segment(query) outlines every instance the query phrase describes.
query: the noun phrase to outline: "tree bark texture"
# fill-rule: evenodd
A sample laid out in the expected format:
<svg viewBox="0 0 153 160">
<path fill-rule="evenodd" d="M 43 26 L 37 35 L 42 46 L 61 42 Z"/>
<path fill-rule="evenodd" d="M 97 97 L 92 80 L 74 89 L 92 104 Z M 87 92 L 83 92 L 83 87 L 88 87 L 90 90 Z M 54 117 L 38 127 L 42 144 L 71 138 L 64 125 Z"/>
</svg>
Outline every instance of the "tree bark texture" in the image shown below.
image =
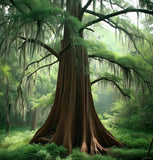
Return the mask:
<svg viewBox="0 0 153 160">
<path fill-rule="evenodd" d="M 107 131 L 100 121 L 95 111 L 90 86 L 89 69 L 87 53 L 85 48 L 80 46 L 75 46 L 77 47 L 72 47 L 67 50 L 62 56 L 59 62 L 59 66 L 58 79 L 55 100 L 51 111 L 45 123 L 37 132 L 34 136 L 30 143 L 42 143 L 42 144 L 54 142 L 58 145 L 63 145 L 67 148 L 69 153 L 71 152 L 73 147 L 77 146 L 81 147 L 81 151 L 94 154 L 95 153 L 101 153 L 106 150 L 105 147 L 109 147 L 115 145 L 121 146 L 122 144 L 115 139 L 112 134 Z"/>
<path fill-rule="evenodd" d="M 121 146 L 122 144 L 115 139 L 111 133 L 106 130 L 106 129 L 100 121 L 97 115 L 95 110 L 91 91 L 91 87 L 89 74 L 89 70 L 88 57 L 86 49 L 82 46 L 70 46 L 60 57 L 59 62 L 59 66 L 57 86 L 56 91 L 55 100 L 50 113 L 47 119 L 44 124 L 36 133 L 30 143 L 40 143 L 44 144 L 53 142 L 58 145 L 62 145 L 68 149 L 68 153 L 70 153 L 73 147 L 80 147 L 80 151 L 92 154 L 99 153 L 107 152 L 106 148 L 114 145 Z M 81 5 L 79 0 L 77 1 L 67 0 L 67 6 L 68 10 L 74 17 L 79 17 L 79 12 Z M 70 32 L 69 30 L 65 25 L 64 38 L 62 42 L 63 49 L 70 39 Z"/>
</svg>

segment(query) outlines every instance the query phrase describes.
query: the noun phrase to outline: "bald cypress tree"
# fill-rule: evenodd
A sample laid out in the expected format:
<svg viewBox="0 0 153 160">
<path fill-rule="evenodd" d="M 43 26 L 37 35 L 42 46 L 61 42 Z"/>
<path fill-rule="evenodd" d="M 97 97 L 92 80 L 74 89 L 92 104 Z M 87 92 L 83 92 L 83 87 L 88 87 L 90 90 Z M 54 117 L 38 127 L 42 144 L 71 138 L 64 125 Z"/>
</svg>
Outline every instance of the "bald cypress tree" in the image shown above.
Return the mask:
<svg viewBox="0 0 153 160">
<path fill-rule="evenodd" d="M 59 1 L 55 0 L 50 1 L 46 0 L 42 2 L 34 0 L 32 1 L 23 1 L 9 0 L 3 2 L 2 6 L 5 10 L 3 23 L 5 33 L 0 35 L 2 36 L 1 45 L 1 55 L 4 55 L 4 50 L 10 47 L 13 42 L 17 41 L 17 48 L 24 48 L 25 54 L 27 50 L 33 53 L 39 46 L 50 52 L 38 61 L 33 62 L 26 67 L 25 70 L 31 65 L 39 62 L 51 55 L 55 56 L 57 60 L 54 62 L 43 67 L 50 66 L 57 62 L 59 63 L 58 77 L 56 89 L 55 99 L 51 110 L 46 121 L 33 137 L 30 143 L 40 143 L 44 144 L 53 142 L 58 145 L 62 145 L 67 148 L 69 153 L 71 152 L 73 147 L 80 146 L 80 151 L 93 154 L 107 152 L 107 148 L 115 145 L 118 146 L 122 146 L 123 144 L 117 141 L 114 137 L 103 125 L 99 119 L 95 110 L 91 90 L 91 85 L 103 79 L 113 82 L 122 93 L 123 95 L 128 96 L 116 83 L 112 76 L 102 77 L 90 83 L 89 66 L 88 57 L 92 58 L 105 59 L 123 69 L 123 73 L 125 73 L 129 85 L 130 81 L 129 75 L 133 73 L 142 80 L 143 84 L 151 85 L 135 67 L 132 63 L 129 65 L 119 61 L 119 59 L 112 58 L 106 55 L 94 54 L 88 55 L 84 42 L 83 33 L 85 29 L 92 30 L 89 27 L 99 22 L 104 21 L 114 28 L 117 28 L 129 36 L 139 55 L 140 54 L 135 43 L 133 34 L 111 18 L 123 14 L 130 12 L 141 12 L 152 15 L 153 13 L 150 9 L 138 9 L 131 7 L 129 7 L 127 3 L 117 1 L 105 1 L 87 0 L 83 6 L 83 1 L 79 0 L 63 0 Z M 43 34 L 48 29 L 48 33 L 60 32 L 62 37 L 60 50 L 53 49 L 45 40 L 45 34 Z M 89 21 L 84 24 L 83 17 L 85 13 L 92 14 L 95 18 Z M 19 96 L 22 96 L 21 91 L 21 82 L 18 88 Z M 108 12 L 105 8 L 107 7 L 107 3 L 111 3 Z M 87 10 L 91 5 L 94 10 Z M 30 76 L 40 69 L 41 67 L 30 74 Z M 29 50 L 24 46 L 31 46 Z M 29 26 L 32 26 L 31 30 L 28 29 Z M 112 9 L 114 7 L 118 9 Z M 22 46 L 18 46 L 19 43 Z"/>
</svg>

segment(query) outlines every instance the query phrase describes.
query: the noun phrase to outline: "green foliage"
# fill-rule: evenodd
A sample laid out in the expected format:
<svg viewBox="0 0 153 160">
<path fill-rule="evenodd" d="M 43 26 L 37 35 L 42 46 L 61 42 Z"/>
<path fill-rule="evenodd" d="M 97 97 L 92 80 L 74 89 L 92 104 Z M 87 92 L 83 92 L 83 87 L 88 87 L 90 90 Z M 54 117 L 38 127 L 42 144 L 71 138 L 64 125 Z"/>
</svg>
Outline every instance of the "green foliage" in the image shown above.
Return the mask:
<svg viewBox="0 0 153 160">
<path fill-rule="evenodd" d="M 62 146 L 57 146 L 56 144 L 52 143 L 50 144 L 48 144 L 45 146 L 47 150 L 51 155 L 53 159 L 54 159 L 59 156 L 59 157 L 63 158 L 66 157 L 67 153 L 67 149 L 66 149 Z"/>
<path fill-rule="evenodd" d="M 94 155 L 92 156 L 88 154 L 82 152 L 82 154 L 79 150 L 79 148 L 75 149 L 73 149 L 73 152 L 67 157 L 65 157 L 67 158 L 63 160 L 116 160 L 116 158 L 110 157 L 112 156 L 104 155 Z"/>
<path fill-rule="evenodd" d="M 78 32 L 82 25 L 80 21 L 76 18 L 72 16 L 68 15 L 63 19 L 63 22 L 62 23 L 66 25 L 68 27 L 71 37 L 69 38 L 73 41 L 73 45 L 85 45 L 85 43 L 83 39 L 78 35 Z"/>
<path fill-rule="evenodd" d="M 125 55 L 127 56 L 118 57 L 117 62 L 123 64 L 128 67 L 131 68 L 137 68 L 137 58 L 136 60 L 133 56 L 129 55 Z"/>
<path fill-rule="evenodd" d="M 153 111 L 152 104 L 153 104 L 152 100 L 152 96 L 151 96 L 147 94 L 138 96 L 136 96 L 127 102 L 123 100 L 118 100 L 114 105 L 111 110 L 113 115 L 112 114 L 111 118 L 115 125 L 118 125 L 123 127 L 127 127 L 132 129 L 141 130 L 148 130 L 148 131 L 153 129 Z"/>
<path fill-rule="evenodd" d="M 125 144 L 128 149 L 142 149 L 147 150 L 149 147 L 152 137 L 153 136 L 151 132 L 149 133 L 142 131 L 144 130 L 137 131 L 130 129 L 122 128 L 120 129 L 115 129 L 114 134 L 114 136 L 116 136 L 118 140 L 122 142 L 124 144 Z"/>
<path fill-rule="evenodd" d="M 0 68 L 0 73 L 4 74 L 5 76 L 9 76 L 10 74 L 9 75 L 10 69 L 10 68 L 6 63 L 5 65 L 1 65 Z"/>
<path fill-rule="evenodd" d="M 9 59 L 5 60 L 5 64 L 3 57 L 0 61 L 0 94 L 0 125 L 4 126 L 6 123 L 6 114 L 8 113 L 8 109 L 6 104 L 11 104 L 11 108 L 10 106 L 11 112 L 13 109 L 13 101 L 17 95 L 16 91 L 17 83 L 19 79 L 18 75 L 20 74 L 19 71 L 18 66 L 15 61 L 18 59 L 11 55 L 10 60 L 14 61 L 14 63 L 10 63 Z M 10 113 L 12 114 L 12 112 Z"/>
<path fill-rule="evenodd" d="M 66 27 L 67 25 L 72 34 L 72 36 L 77 34 L 79 29 L 80 29 L 81 25 L 81 22 L 76 18 L 72 16 L 70 16 L 68 15 L 64 20 L 65 24 L 66 22 Z"/>
<path fill-rule="evenodd" d="M 116 76 L 113 74 L 111 74 L 106 72 L 101 76 L 104 77 L 109 78 L 116 82 L 120 82 L 122 79 L 121 78 Z"/>
<path fill-rule="evenodd" d="M 132 87 L 136 89 L 137 87 L 141 86 L 142 90 L 147 89 L 147 85 L 150 87 L 152 87 L 152 76 L 153 76 L 151 71 L 152 69 L 152 65 L 142 58 L 142 56 L 138 55 L 134 55 L 132 56 L 128 54 L 129 55 L 126 55 L 120 56 L 113 52 L 106 49 L 104 45 L 101 45 L 101 42 L 96 42 L 96 45 L 93 41 L 93 43 L 91 47 L 89 42 L 88 45 L 89 56 L 98 60 L 102 63 L 102 62 L 107 65 L 106 66 L 112 68 L 109 70 L 111 75 L 112 74 L 113 74 L 118 77 L 123 77 L 122 80 L 123 80 L 122 83 L 123 86 L 126 86 L 125 89 Z"/>
<path fill-rule="evenodd" d="M 119 56 L 118 54 L 107 49 L 106 50 L 106 46 L 102 43 L 100 42 L 91 42 L 93 41 L 89 42 L 87 46 L 88 46 L 89 54 L 90 56 L 90 54 L 94 56 L 94 55 L 100 58 L 105 59 L 109 61 L 114 62 L 114 63 L 122 65 L 126 67 L 135 68 L 135 67 L 138 68 L 137 63 L 138 63 L 137 60 L 138 60 L 136 56 L 135 57 L 130 55 Z M 92 45 L 90 44 L 92 43 Z M 141 60 L 140 58 L 139 60 Z"/>
<path fill-rule="evenodd" d="M 152 6 L 153 4 L 152 0 L 139 0 L 141 6 L 143 7 L 147 7 L 148 9 L 152 9 L 153 10 Z"/>
<path fill-rule="evenodd" d="M 42 146 L 38 144 L 27 144 L 30 140 L 34 133 L 33 131 L 28 131 L 27 129 L 29 128 L 14 128 L 14 129 L 9 132 L 11 133 L 6 134 L 4 130 L 0 130 L 0 158 L 4 160 L 19 160 L 17 159 L 28 160 L 30 159 L 35 160 L 118 160 L 116 159 L 125 160 L 137 160 L 141 159 L 147 155 L 147 151 L 153 134 L 149 134 L 141 131 L 142 132 L 137 132 L 132 130 L 124 129 L 111 129 L 111 131 L 115 137 L 119 140 L 123 142 L 127 147 L 121 148 L 114 148 L 110 151 L 109 155 L 98 155 L 98 154 L 93 156 L 85 153 L 80 153 L 79 148 L 73 149 L 72 153 L 67 156 L 67 150 L 62 146 L 58 146 L 53 143 Z M 153 153 L 151 150 L 151 157 L 153 157 Z"/>
<path fill-rule="evenodd" d="M 88 53 L 89 55 L 95 52 L 106 50 L 106 45 L 103 43 L 99 41 L 86 41 L 86 45 L 88 50 Z"/>
<path fill-rule="evenodd" d="M 60 17 L 57 17 L 63 13 L 61 9 L 52 5 L 48 0 L 43 1 L 43 2 L 40 0 L 32 0 L 34 1 L 26 0 L 18 0 L 18 6 L 15 7 L 21 12 L 14 15 L 14 17 L 15 21 L 19 19 L 20 17 L 20 21 L 27 22 L 37 21 L 44 21 L 44 22 L 49 20 L 50 21 L 49 19 L 52 19 L 52 22 L 55 22 L 55 18 L 56 19 Z"/>
<path fill-rule="evenodd" d="M 11 131 L 7 136 L 4 131 L 1 131 L 0 142 L 0 149 L 1 147 L 0 154 L 0 158 L 4 160 L 10 160 L 8 159 L 15 160 L 21 159 L 23 160 L 27 160 L 31 159 L 38 160 L 53 160 L 57 158 L 55 157 L 59 157 L 64 158 L 66 155 L 67 151 L 64 147 L 60 146 L 59 147 L 53 143 L 49 144 L 45 146 L 42 146 L 38 144 L 34 144 L 30 145 L 28 144 L 34 133 L 33 131 L 29 131 L 24 129 L 21 129 L 21 127 L 19 132 L 17 128 L 16 130 L 18 131 Z"/>
<path fill-rule="evenodd" d="M 112 151 L 112 155 L 118 159 L 125 160 L 139 160 L 145 157 L 146 157 L 147 153 L 147 150 L 141 149 L 113 149 Z M 153 154 L 152 155 L 153 157 Z"/>
<path fill-rule="evenodd" d="M 54 94 L 52 93 L 50 93 L 45 96 L 44 94 L 41 98 L 37 99 L 33 98 L 35 99 L 31 102 L 33 107 L 32 108 L 42 107 L 46 107 L 51 106 L 54 100 Z"/>
</svg>

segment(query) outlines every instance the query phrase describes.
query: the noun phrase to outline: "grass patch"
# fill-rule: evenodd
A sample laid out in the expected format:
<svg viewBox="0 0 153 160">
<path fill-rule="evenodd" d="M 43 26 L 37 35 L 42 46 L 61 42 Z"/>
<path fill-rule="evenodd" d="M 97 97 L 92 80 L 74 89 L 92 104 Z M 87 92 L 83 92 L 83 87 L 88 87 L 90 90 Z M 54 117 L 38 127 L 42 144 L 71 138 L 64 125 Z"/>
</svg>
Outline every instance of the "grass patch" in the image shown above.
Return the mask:
<svg viewBox="0 0 153 160">
<path fill-rule="evenodd" d="M 34 134 L 35 132 L 33 131 L 29 131 L 28 128 L 17 128 L 12 130 L 8 133 L 6 133 L 5 130 L 1 130 L 0 133 L 0 148 L 12 150 L 17 148 L 20 147 L 24 147 L 22 146 L 27 145 Z"/>
</svg>

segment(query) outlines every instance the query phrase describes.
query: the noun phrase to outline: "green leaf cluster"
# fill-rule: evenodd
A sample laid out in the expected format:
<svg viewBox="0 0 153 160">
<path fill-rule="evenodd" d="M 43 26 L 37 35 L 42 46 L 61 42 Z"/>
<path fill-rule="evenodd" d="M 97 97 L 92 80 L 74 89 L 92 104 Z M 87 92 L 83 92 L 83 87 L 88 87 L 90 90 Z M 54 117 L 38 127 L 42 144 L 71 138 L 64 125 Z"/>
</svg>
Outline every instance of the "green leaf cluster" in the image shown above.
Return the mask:
<svg viewBox="0 0 153 160">
<path fill-rule="evenodd" d="M 0 65 L 0 73 L 6 75 L 4 76 L 9 76 L 10 74 L 10 67 L 6 64 L 4 65 Z"/>
<path fill-rule="evenodd" d="M 46 96 L 44 95 L 38 99 L 33 98 L 35 99 L 33 101 L 32 99 L 32 103 L 31 101 L 33 107 L 31 108 L 45 107 L 51 106 L 54 100 L 54 94 L 52 93 L 47 94 Z"/>
</svg>

